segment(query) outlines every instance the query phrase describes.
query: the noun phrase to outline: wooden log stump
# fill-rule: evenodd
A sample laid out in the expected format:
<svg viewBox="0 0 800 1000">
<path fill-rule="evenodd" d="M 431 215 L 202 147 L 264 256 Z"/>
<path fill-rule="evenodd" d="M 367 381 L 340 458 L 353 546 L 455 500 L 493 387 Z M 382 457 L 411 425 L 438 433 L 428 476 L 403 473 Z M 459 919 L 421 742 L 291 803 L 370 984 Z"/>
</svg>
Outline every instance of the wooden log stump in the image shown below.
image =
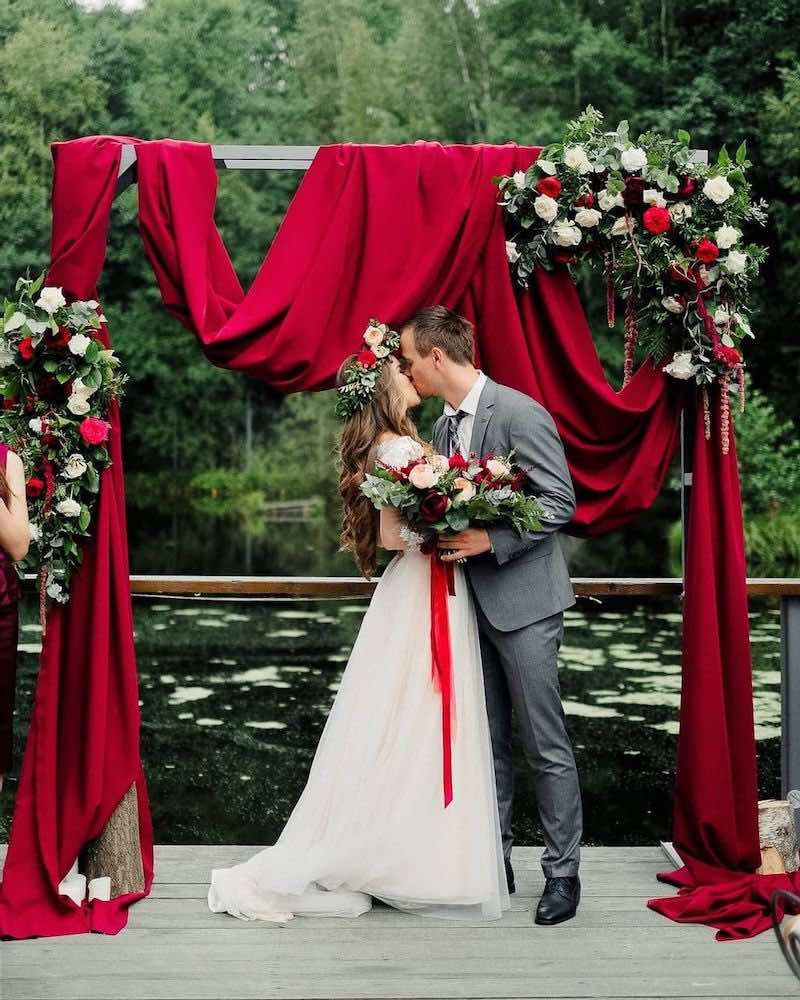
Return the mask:
<svg viewBox="0 0 800 1000">
<path fill-rule="evenodd" d="M 792 873 L 800 869 L 800 855 L 798 851 L 798 837 L 792 804 L 785 800 L 761 800 L 758 804 L 758 820 L 762 862 L 757 872 L 761 874 L 777 874 Z"/>
<path fill-rule="evenodd" d="M 87 844 L 81 854 L 80 871 L 89 879 L 110 876 L 111 885 L 110 898 L 133 892 L 144 891 L 144 875 L 141 858 L 141 848 L 139 836 L 138 807 L 136 784 L 133 783 L 118 804 L 99 837 Z"/>
</svg>

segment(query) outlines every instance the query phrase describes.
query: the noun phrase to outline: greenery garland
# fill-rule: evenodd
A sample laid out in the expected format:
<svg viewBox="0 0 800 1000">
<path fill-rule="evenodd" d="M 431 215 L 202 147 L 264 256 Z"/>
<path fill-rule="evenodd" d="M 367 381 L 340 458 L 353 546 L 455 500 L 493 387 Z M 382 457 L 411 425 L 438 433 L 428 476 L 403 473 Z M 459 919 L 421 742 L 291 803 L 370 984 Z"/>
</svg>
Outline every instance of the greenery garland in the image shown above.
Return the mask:
<svg viewBox="0 0 800 1000">
<path fill-rule="evenodd" d="M 110 403 L 121 398 L 127 376 L 121 373 L 119 358 L 103 344 L 101 328 L 105 320 L 95 300 L 67 302 L 60 287 L 44 286 L 44 272 L 37 278 L 19 277 L 13 299 L 5 298 L 0 329 L 0 392 L 4 400 L 0 414 L 0 438 L 21 457 L 25 470 L 31 532 L 30 549 L 17 568 L 37 572 L 40 597 L 40 617 L 44 628 L 47 598 L 65 604 L 69 598 L 69 582 L 82 560 L 82 542 L 88 537 L 99 490 L 100 473 L 112 464 L 106 442 L 111 428 L 107 418 Z"/>
<path fill-rule="evenodd" d="M 525 171 L 493 179 L 501 193 L 508 238 L 505 251 L 517 283 L 526 288 L 535 269 L 573 268 L 584 261 L 604 272 L 607 281 L 607 324 L 615 326 L 615 297 L 624 300 L 626 349 L 623 387 L 631 379 L 636 346 L 656 363 L 670 359 L 662 368 L 671 377 L 694 380 L 701 389 L 706 416 L 706 437 L 711 437 L 707 387 L 716 382 L 720 388 L 722 450 L 728 453 L 729 389 L 738 392 L 741 409 L 744 405 L 743 341 L 753 335 L 749 319 L 749 292 L 768 253 L 764 246 L 744 241 L 747 227 L 766 222 L 766 203 L 753 201 L 747 172 L 751 165 L 743 142 L 732 159 L 723 145 L 714 164 L 699 163 L 692 155 L 689 133 L 680 129 L 673 140 L 650 130 L 632 142 L 626 120 L 609 133 L 602 130 L 603 115 L 591 106 L 568 124 L 562 140 L 544 147 L 536 161 Z"/>
</svg>

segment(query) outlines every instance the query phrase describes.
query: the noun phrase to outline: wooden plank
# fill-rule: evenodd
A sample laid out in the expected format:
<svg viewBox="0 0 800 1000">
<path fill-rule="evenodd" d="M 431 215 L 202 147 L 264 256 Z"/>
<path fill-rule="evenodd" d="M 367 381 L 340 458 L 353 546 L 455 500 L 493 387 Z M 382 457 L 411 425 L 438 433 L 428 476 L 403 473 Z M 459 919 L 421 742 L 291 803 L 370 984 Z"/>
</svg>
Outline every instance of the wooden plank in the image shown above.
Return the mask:
<svg viewBox="0 0 800 1000">
<path fill-rule="evenodd" d="M 354 577 L 238 576 L 130 575 L 131 592 L 138 596 L 223 597 L 233 595 L 252 598 L 307 598 L 370 597 L 378 581 Z M 576 596 L 614 597 L 680 596 L 683 586 L 681 578 L 571 578 Z M 770 579 L 752 578 L 747 581 L 748 596 L 775 597 L 800 597 L 800 579 Z M 22 588 L 28 593 L 34 593 L 35 574 L 25 574 Z"/>
</svg>

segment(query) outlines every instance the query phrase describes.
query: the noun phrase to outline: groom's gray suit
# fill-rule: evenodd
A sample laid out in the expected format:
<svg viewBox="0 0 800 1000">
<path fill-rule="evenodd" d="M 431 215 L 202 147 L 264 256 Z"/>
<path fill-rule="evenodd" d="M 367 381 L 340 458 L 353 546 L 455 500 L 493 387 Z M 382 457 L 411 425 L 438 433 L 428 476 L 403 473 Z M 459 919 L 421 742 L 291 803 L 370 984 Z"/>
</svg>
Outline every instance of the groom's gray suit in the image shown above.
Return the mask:
<svg viewBox="0 0 800 1000">
<path fill-rule="evenodd" d="M 563 610 L 576 602 L 556 531 L 570 520 L 575 510 L 575 495 L 562 444 L 548 410 L 526 395 L 486 379 L 474 418 L 469 450 L 483 456 L 490 452 L 505 456 L 514 448 L 514 461 L 528 471 L 530 489 L 551 517 L 543 521 L 543 529 L 519 536 L 513 528 L 493 525 L 488 530 L 494 551 L 467 560 L 465 569 L 476 604 L 504 854 L 510 859 L 512 846 L 513 765 L 511 735 L 511 709 L 517 718 L 526 758 L 531 767 L 545 846 L 541 861 L 545 877 L 578 874 L 582 828 L 582 808 L 577 770 L 565 722 L 558 677 L 557 656 L 563 636 Z M 448 454 L 447 417 L 441 416 L 434 426 L 433 442 L 438 451 Z"/>
</svg>

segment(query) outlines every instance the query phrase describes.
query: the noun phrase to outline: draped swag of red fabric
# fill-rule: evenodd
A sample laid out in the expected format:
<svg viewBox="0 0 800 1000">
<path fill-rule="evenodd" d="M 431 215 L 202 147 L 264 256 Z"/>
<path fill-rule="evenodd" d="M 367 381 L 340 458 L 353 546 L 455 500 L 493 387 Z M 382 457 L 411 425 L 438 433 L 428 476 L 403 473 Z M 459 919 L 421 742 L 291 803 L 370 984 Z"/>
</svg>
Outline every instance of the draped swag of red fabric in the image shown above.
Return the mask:
<svg viewBox="0 0 800 1000">
<path fill-rule="evenodd" d="M 396 325 L 422 305 L 444 302 L 476 322 L 480 365 L 497 380 L 530 394 L 551 412 L 564 442 L 579 504 L 570 532 L 590 537 L 619 527 L 653 504 L 677 445 L 680 413 L 687 389 L 646 361 L 621 392 L 607 384 L 574 284 L 566 273 L 536 273 L 529 292 L 514 290 L 506 260 L 504 228 L 491 177 L 527 168 L 540 147 L 416 144 L 391 147 L 346 144 L 322 147 L 305 176 L 253 284 L 245 294 L 214 222 L 217 176 L 208 144 L 94 135 L 54 145 L 53 283 L 64 285 L 65 295 L 95 296 L 123 142 L 137 144 L 140 232 L 167 310 L 193 333 L 214 365 L 247 373 L 285 393 L 330 388 L 342 358 L 354 350 L 371 315 Z M 757 822 L 757 785 L 742 521 L 735 448 L 723 457 L 716 432 L 706 443 L 699 407 L 684 606 L 683 679 L 672 838 L 685 866 L 659 877 L 679 886 L 679 895 L 647 904 L 673 919 L 719 927 L 718 938 L 748 937 L 769 926 L 767 902 L 772 889 L 792 883 L 788 877 L 753 875 L 760 861 Z M 118 417 L 114 412 L 115 465 L 102 478 L 97 538 L 74 586 L 70 604 L 52 613 L 15 817 L 0 909 L 3 930 L 15 936 L 87 929 L 56 895 L 57 882 L 78 846 L 96 832 L 131 775 L 139 775 L 137 694 L 133 672 Z M 111 901 L 119 927 L 126 901 Z M 113 703 L 116 724 L 105 721 Z"/>
</svg>

